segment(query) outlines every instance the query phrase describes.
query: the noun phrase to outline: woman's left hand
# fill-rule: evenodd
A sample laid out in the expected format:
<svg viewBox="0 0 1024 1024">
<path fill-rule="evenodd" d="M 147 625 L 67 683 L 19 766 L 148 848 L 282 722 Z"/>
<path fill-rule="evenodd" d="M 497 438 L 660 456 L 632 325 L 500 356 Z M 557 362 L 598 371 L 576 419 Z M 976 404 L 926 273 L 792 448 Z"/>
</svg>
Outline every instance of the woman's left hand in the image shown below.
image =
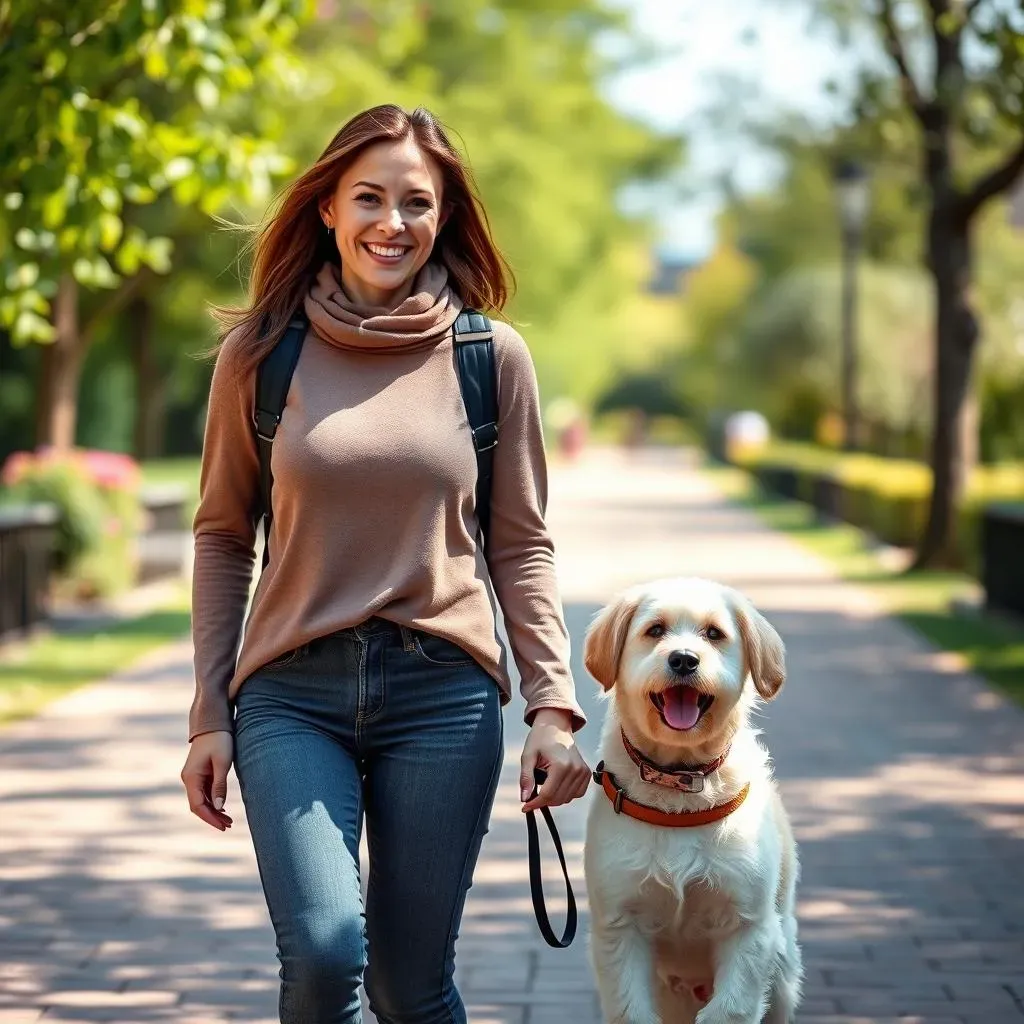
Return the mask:
<svg viewBox="0 0 1024 1024">
<path fill-rule="evenodd" d="M 524 813 L 545 806 L 554 806 L 564 804 L 584 795 L 591 780 L 591 771 L 576 746 L 572 729 L 572 714 L 568 710 L 543 708 L 536 712 L 522 753 L 520 782 Z M 538 767 L 548 775 L 534 800 L 529 799 L 535 784 L 534 771 Z"/>
</svg>

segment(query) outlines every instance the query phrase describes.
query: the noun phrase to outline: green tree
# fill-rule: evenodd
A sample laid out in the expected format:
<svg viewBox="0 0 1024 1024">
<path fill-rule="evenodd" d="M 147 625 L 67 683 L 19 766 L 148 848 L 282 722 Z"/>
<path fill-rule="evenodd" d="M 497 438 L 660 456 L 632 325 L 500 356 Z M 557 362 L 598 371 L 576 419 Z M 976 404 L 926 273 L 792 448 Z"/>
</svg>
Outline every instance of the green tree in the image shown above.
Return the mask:
<svg viewBox="0 0 1024 1024">
<path fill-rule="evenodd" d="M 1005 0 L 877 0 L 868 7 L 857 0 L 815 0 L 815 5 L 843 29 L 854 25 L 871 32 L 886 58 L 886 65 L 866 61 L 860 75 L 856 98 L 857 112 L 867 119 L 884 121 L 886 113 L 897 110 L 896 126 L 910 119 L 914 125 L 926 219 L 924 260 L 934 284 L 935 345 L 934 424 L 931 456 L 933 488 L 928 521 L 914 564 L 919 567 L 952 561 L 956 548 L 956 510 L 964 485 L 964 419 L 980 333 L 974 278 L 975 226 L 983 207 L 1017 182 L 1024 168 L 1024 32 L 1019 5 Z"/>
<path fill-rule="evenodd" d="M 232 201 L 259 203 L 269 196 L 271 179 L 290 165 L 269 141 L 239 127 L 262 82 L 287 67 L 288 43 L 308 9 L 308 0 L 233 0 L 229 4 L 195 0 L 82 0 L 71 5 L 53 0 L 10 0 L 0 6 L 0 107 L 7 112 L 0 134 L 0 324 L 19 342 L 45 342 L 38 408 L 38 440 L 65 447 L 74 444 L 78 386 L 84 356 L 97 331 L 143 289 L 152 274 L 166 274 L 172 267 L 173 238 L 151 231 L 144 208 L 160 199 L 213 214 Z"/>
</svg>

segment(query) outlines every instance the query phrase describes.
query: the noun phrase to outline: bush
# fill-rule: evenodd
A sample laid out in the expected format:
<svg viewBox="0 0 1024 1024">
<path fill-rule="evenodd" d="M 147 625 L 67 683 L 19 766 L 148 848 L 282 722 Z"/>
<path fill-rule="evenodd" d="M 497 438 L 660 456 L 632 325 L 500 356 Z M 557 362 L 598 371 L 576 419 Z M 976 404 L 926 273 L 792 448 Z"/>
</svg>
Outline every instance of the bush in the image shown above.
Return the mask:
<svg viewBox="0 0 1024 1024">
<path fill-rule="evenodd" d="M 820 507 L 826 498 L 830 507 L 821 510 L 831 515 L 838 511 L 843 520 L 867 531 L 886 543 L 902 547 L 915 546 L 925 530 L 931 489 L 931 469 L 919 462 L 855 453 L 844 453 L 817 446 L 792 443 L 774 443 L 759 452 L 748 453 L 736 461 L 755 475 L 764 488 L 784 497 L 794 497 Z M 978 467 L 970 478 L 959 515 L 960 559 L 964 567 L 977 574 L 980 564 L 980 526 L 983 508 L 990 503 L 1024 498 L 1024 463 L 1011 463 L 1006 465 Z"/>
<path fill-rule="evenodd" d="M 70 595 L 84 600 L 114 594 L 134 583 L 136 567 L 136 540 L 142 519 L 139 491 L 140 476 L 137 465 L 127 456 L 101 451 L 77 450 L 66 452 L 43 449 L 35 453 L 18 452 L 8 458 L 0 475 L 4 503 L 31 501 L 48 502 L 59 508 L 56 566 Z"/>
</svg>

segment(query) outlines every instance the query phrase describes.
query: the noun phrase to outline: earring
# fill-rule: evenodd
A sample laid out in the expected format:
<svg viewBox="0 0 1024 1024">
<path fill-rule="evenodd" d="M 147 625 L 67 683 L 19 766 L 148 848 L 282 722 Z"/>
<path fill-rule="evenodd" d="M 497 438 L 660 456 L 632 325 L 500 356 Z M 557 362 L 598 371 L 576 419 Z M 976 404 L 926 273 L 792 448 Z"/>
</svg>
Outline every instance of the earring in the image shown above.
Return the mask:
<svg viewBox="0 0 1024 1024">
<path fill-rule="evenodd" d="M 333 226 L 329 225 L 325 225 L 326 232 L 328 236 L 332 235 L 334 230 Z"/>
</svg>

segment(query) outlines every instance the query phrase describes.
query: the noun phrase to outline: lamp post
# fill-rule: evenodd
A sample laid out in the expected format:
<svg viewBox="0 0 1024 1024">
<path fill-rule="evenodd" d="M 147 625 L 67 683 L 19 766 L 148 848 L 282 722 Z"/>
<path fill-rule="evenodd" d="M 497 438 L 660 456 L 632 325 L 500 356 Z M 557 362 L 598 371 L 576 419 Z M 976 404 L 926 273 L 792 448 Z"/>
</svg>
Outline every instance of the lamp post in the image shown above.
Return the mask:
<svg viewBox="0 0 1024 1024">
<path fill-rule="evenodd" d="M 844 449 L 854 450 L 858 447 L 860 426 L 857 398 L 857 268 L 863 240 L 863 230 L 869 206 L 869 180 L 864 167 L 850 159 L 837 164 L 834 174 L 842 232 L 841 394 L 844 426 Z"/>
</svg>

